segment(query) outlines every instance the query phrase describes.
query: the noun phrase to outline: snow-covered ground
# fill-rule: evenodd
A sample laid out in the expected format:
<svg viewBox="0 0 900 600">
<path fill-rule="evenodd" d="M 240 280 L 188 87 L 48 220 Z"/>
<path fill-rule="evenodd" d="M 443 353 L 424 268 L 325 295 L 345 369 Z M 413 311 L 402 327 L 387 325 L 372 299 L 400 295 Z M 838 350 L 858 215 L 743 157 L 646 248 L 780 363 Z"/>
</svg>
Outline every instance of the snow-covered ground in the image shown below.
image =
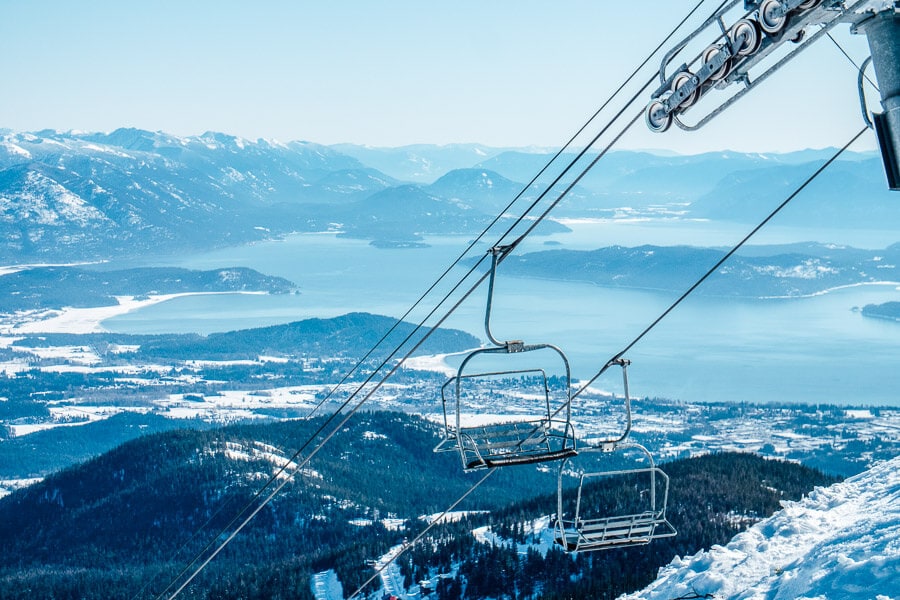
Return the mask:
<svg viewBox="0 0 900 600">
<path fill-rule="evenodd" d="M 212 422 L 232 422 L 236 421 L 269 418 L 264 414 L 255 413 L 260 409 L 287 408 L 310 411 L 315 405 L 315 393 L 321 390 L 323 386 L 291 386 L 264 390 L 224 390 L 215 395 L 183 394 L 172 394 L 155 402 L 155 409 L 157 413 L 171 418 L 188 419 L 200 418 Z"/>
<path fill-rule="evenodd" d="M 139 299 L 132 296 L 117 297 L 118 304 L 109 306 L 85 308 L 68 307 L 58 310 L 28 311 L 6 316 L 0 323 L 0 333 L 8 335 L 39 333 L 58 333 L 81 334 L 101 332 L 105 331 L 101 324 L 104 320 L 152 305 L 185 296 L 233 293 L 252 294 L 262 294 L 266 292 L 190 292 L 162 295 L 153 295 Z"/>
<path fill-rule="evenodd" d="M 554 538 L 554 530 L 550 527 L 551 516 L 544 516 L 529 522 L 524 523 L 524 534 L 533 538 L 526 544 L 515 544 L 519 555 L 526 555 L 531 548 L 538 551 L 545 556 L 549 550 L 555 545 Z M 478 542 L 483 543 L 501 545 L 510 545 L 511 541 L 495 534 L 489 525 L 474 529 L 472 532 Z"/>
<path fill-rule="evenodd" d="M 314 574 L 311 580 L 311 588 L 316 600 L 343 600 L 344 596 L 342 586 L 336 574 L 333 570 L 326 571 Z"/>
<path fill-rule="evenodd" d="M 13 424 L 7 425 L 15 438 L 41 431 L 58 427 L 79 426 L 102 420 L 125 411 L 146 413 L 150 409 L 143 407 L 121 407 L 81 405 L 77 406 L 50 406 L 48 409 L 50 413 L 50 419 L 40 422 L 33 423 Z"/>
<path fill-rule="evenodd" d="M 10 494 L 14 491 L 21 488 L 27 487 L 42 480 L 42 478 L 25 478 L 19 479 L 0 480 L 0 498 Z"/>
<path fill-rule="evenodd" d="M 442 354 L 410 357 L 405 361 L 404 366 L 409 369 L 414 370 L 438 372 L 448 377 L 452 377 L 456 375 L 457 369 L 451 366 L 446 362 L 448 357 L 455 356 L 464 353 L 456 353 L 454 354 Z"/>
<path fill-rule="evenodd" d="M 7 317 L 3 323 L 3 333 L 9 334 L 38 333 L 67 333 L 80 334 L 104 331 L 100 325 L 103 320 L 187 294 L 171 294 L 169 295 L 152 296 L 140 301 L 132 297 L 117 297 L 118 304 L 110 306 L 85 308 L 77 308 L 69 307 L 59 310 L 30 311 Z"/>
<path fill-rule="evenodd" d="M 783 503 L 783 509 L 738 535 L 726 546 L 714 546 L 691 557 L 678 557 L 660 571 L 659 578 L 643 591 L 623 596 L 619 600 L 731 599 L 748 600 L 900 600 L 900 457 L 874 465 L 869 471 L 827 488 L 816 488 L 805 500 Z M 404 546 L 398 545 L 376 560 L 375 569 L 381 569 L 382 592 L 402 599 L 416 595 L 419 589 L 404 589 L 399 569 L 392 561 Z M 525 533 L 532 538 L 517 548 L 522 555 L 534 548 L 545 554 L 554 544 L 548 516 L 526 523 Z M 474 529 L 472 533 L 479 542 L 505 545 L 511 542 L 495 534 L 488 525 Z"/>
<path fill-rule="evenodd" d="M 380 570 L 380 576 L 384 593 L 404 600 L 409 597 L 407 590 L 403 585 L 403 576 L 397 563 L 394 559 L 401 552 L 405 549 L 405 545 L 401 544 L 393 547 L 376 561 L 374 567 L 376 571 Z"/>
<path fill-rule="evenodd" d="M 443 523 L 448 523 L 455 522 L 474 514 L 484 514 L 489 511 L 450 511 L 443 513 L 436 513 L 419 517 L 422 520 L 430 525 L 438 520 Z"/>
<path fill-rule="evenodd" d="M 661 570 L 657 580 L 641 592 L 625 596 L 621 600 L 670 600 L 674 598 L 723 598 L 749 600 L 815 600 L 852 599 L 897 600 L 900 596 L 900 457 L 873 466 L 866 472 L 827 488 L 819 488 L 800 502 L 785 502 L 782 510 L 737 536 L 726 546 L 717 546 L 690 557 L 678 558 Z"/>
</svg>

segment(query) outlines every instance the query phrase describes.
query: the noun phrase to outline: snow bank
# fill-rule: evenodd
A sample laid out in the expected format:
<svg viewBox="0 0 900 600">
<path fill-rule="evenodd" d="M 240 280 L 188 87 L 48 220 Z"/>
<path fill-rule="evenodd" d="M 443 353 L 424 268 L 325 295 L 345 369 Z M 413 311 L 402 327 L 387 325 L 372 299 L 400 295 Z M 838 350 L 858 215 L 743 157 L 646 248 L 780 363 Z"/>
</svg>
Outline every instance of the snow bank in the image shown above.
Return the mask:
<svg viewBox="0 0 900 600">
<path fill-rule="evenodd" d="M 900 456 L 872 467 L 869 471 L 828 488 L 818 488 L 801 502 L 784 502 L 784 509 L 737 536 L 725 547 L 715 546 L 692 557 L 678 558 L 661 570 L 658 579 L 643 591 L 621 597 L 625 600 L 697 597 L 770 600 L 866 598 L 884 600 L 900 599 Z"/>
<path fill-rule="evenodd" d="M 313 594 L 316 600 L 344 600 L 343 588 L 336 574 L 333 570 L 326 571 L 314 574 L 311 580 L 311 586 Z"/>
<path fill-rule="evenodd" d="M 451 377 L 456 375 L 456 369 L 447 363 L 447 358 L 464 353 L 452 353 L 448 354 L 441 354 L 409 357 L 404 363 L 405 368 L 413 370 L 436 372 L 446 376 Z"/>
<path fill-rule="evenodd" d="M 11 316 L 7 315 L 0 324 L 0 333 L 11 335 L 42 333 L 61 333 L 82 334 L 104 332 L 102 321 L 150 306 L 178 298 L 190 296 L 232 294 L 259 295 L 266 292 L 229 291 L 225 292 L 186 292 L 148 296 L 138 299 L 133 296 L 116 296 L 118 304 L 109 306 L 82 308 L 66 307 L 62 309 L 24 311 Z"/>
<path fill-rule="evenodd" d="M 100 324 L 103 320 L 124 314 L 154 304 L 189 294 L 184 293 L 155 296 L 151 296 L 143 300 L 138 300 L 133 297 L 117 297 L 118 304 L 109 306 L 86 308 L 77 308 L 69 307 L 59 310 L 33 311 L 19 315 L 18 322 L 13 323 L 3 322 L 4 333 L 15 334 L 46 333 L 63 333 L 82 334 L 100 332 L 104 331 Z"/>
</svg>

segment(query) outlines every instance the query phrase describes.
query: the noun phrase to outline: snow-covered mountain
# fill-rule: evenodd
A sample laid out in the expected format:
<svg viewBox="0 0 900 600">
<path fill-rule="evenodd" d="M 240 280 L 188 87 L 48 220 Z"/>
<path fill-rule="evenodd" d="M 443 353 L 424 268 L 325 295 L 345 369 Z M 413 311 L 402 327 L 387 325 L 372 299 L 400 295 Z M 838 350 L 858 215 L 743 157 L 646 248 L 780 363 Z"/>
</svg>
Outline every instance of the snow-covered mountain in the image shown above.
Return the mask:
<svg viewBox="0 0 900 600">
<path fill-rule="evenodd" d="M 108 134 L 46 131 L 0 135 L 0 232 L 4 241 L 0 246 L 0 257 L 11 262 L 41 258 L 89 258 L 189 248 L 205 248 L 251 241 L 270 235 L 308 229 L 317 212 L 303 207 L 310 202 L 352 201 L 389 187 L 393 180 L 332 149 L 312 143 L 294 142 L 287 144 L 263 140 L 251 141 L 215 132 L 185 138 L 134 129 L 120 129 Z"/>
<path fill-rule="evenodd" d="M 0 263 L 56 262 L 191 251 L 237 245 L 301 231 L 340 231 L 353 237 L 385 243 L 410 244 L 428 235 L 475 234 L 512 200 L 553 155 L 545 153 L 510 153 L 469 145 L 449 147 L 425 146 L 393 150 L 342 146 L 330 147 L 308 142 L 252 141 L 216 132 L 186 137 L 126 128 L 107 133 L 41 131 L 29 133 L 1 132 L 0 142 Z M 770 201 L 818 166 L 807 154 L 768 156 L 731 153 L 670 157 L 625 151 L 610 155 L 571 191 L 554 213 L 554 217 L 705 218 L 756 222 Z M 878 159 L 853 155 L 828 171 L 835 182 L 818 184 L 813 191 L 816 224 L 825 225 L 829 219 L 857 226 L 900 227 L 900 207 L 884 188 Z M 570 157 L 565 157 L 530 187 L 514 213 L 543 192 L 555 199 L 572 180 L 579 168 L 564 176 L 559 171 Z M 811 203 L 806 210 L 786 211 L 783 222 L 808 223 Z M 554 186 L 548 187 L 556 176 L 563 178 Z"/>
<path fill-rule="evenodd" d="M 505 180 L 501 190 L 480 184 L 481 173 L 463 171 L 436 188 L 437 196 L 418 184 L 405 184 L 334 148 L 307 142 L 252 141 L 212 131 L 188 138 L 124 127 L 110 133 L 63 132 L 48 130 L 28 133 L 0 132 L 0 263 L 75 260 L 100 260 L 115 257 L 200 250 L 245 243 L 301 231 L 342 231 L 350 236 L 386 242 L 415 239 L 418 235 L 478 232 L 494 215 L 494 204 L 512 199 L 519 184 Z M 461 161 L 468 165 L 484 158 L 485 152 L 472 150 L 454 153 L 453 165 Z M 434 179 L 446 173 L 445 167 L 435 167 Z"/>
<path fill-rule="evenodd" d="M 677 558 L 660 572 L 659 578 L 641 592 L 625 596 L 621 600 L 648 600 L 685 598 L 717 598 L 788 600 L 801 599 L 869 599 L 886 600 L 900 598 L 900 456 L 874 466 L 866 472 L 827 488 L 819 488 L 800 502 L 785 502 L 782 510 L 737 536 L 726 546 L 716 546 L 691 557 Z"/>
</svg>

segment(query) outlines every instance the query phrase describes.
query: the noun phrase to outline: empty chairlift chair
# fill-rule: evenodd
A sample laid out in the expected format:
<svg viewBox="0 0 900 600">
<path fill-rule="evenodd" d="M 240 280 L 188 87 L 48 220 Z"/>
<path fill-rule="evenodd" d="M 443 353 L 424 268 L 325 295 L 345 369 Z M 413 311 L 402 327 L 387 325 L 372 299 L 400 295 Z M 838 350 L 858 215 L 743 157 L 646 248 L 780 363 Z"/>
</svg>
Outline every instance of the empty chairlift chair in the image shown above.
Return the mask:
<svg viewBox="0 0 900 600">
<path fill-rule="evenodd" d="M 614 366 L 621 366 L 624 395 L 624 429 L 613 438 L 589 441 L 576 457 L 571 457 L 560 464 L 558 483 L 558 505 L 553 524 L 555 541 L 567 551 L 573 552 L 597 550 L 646 544 L 655 539 L 677 535 L 676 531 L 666 518 L 669 481 L 668 476 L 655 464 L 649 451 L 641 445 L 628 440 L 631 432 L 632 421 L 627 369 L 631 361 L 617 357 L 610 361 L 601 373 Z"/>
<path fill-rule="evenodd" d="M 553 525 L 555 541 L 567 551 L 574 552 L 608 549 L 647 544 L 656 539 L 675 536 L 677 532 L 666 518 L 669 481 L 668 476 L 655 464 L 649 452 L 639 444 L 624 442 L 607 451 L 599 447 L 579 451 L 579 455 L 560 464 L 557 514 Z M 636 452 L 641 456 L 641 466 L 634 466 L 634 458 L 626 455 Z M 566 486 L 573 478 L 577 478 L 577 486 Z"/>
<path fill-rule="evenodd" d="M 575 436 L 571 421 L 571 377 L 568 359 L 560 349 L 550 344 L 527 344 L 519 340 L 500 342 L 493 335 L 490 328 L 493 291 L 498 258 L 507 248 L 493 248 L 484 330 L 493 346 L 478 349 L 465 356 L 456 373 L 442 388 L 445 434 L 435 452 L 458 450 L 464 470 L 469 470 L 556 460 L 575 455 Z"/>
</svg>

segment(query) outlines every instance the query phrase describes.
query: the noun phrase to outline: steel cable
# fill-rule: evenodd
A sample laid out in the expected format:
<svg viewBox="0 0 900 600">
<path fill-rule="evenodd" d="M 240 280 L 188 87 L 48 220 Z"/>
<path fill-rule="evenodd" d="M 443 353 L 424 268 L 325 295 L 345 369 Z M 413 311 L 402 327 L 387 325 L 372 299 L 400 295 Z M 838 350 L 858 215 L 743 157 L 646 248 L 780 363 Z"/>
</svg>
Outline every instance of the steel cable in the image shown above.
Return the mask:
<svg viewBox="0 0 900 600">
<path fill-rule="evenodd" d="M 172 581 L 158 597 L 162 597 L 200 558 L 261 496 L 264 491 L 293 464 L 293 470 L 288 476 L 220 545 L 169 598 L 175 598 L 199 573 L 272 498 L 285 486 L 288 480 L 308 462 L 378 389 L 430 336 L 486 278 L 487 274 L 482 275 L 475 283 L 415 345 L 350 412 L 330 434 L 320 441 L 319 445 L 300 463 L 294 462 L 300 455 L 373 379 L 376 374 L 399 352 L 451 296 L 477 269 L 484 260 L 483 257 L 467 272 L 436 306 L 349 397 L 267 482 L 232 520 Z M 330 397 L 422 301 L 489 231 L 502 217 L 563 153 L 567 148 L 628 84 L 677 31 L 702 5 L 706 0 L 700 0 L 696 5 L 590 118 L 550 160 L 541 170 L 492 221 L 396 323 L 345 376 L 326 397 Z M 584 148 L 528 208 L 499 238 L 497 246 L 515 229 L 575 165 L 650 84 L 652 78 Z M 516 245 L 534 230 L 572 189 L 638 119 L 639 113 L 615 138 L 576 178 L 541 215 L 534 219 L 525 232 L 517 237 L 512 246 Z M 313 409 L 314 413 L 325 402 L 321 402 Z"/>
<path fill-rule="evenodd" d="M 825 35 L 830 39 L 840 52 L 855 69 L 857 72 L 861 72 L 866 81 L 877 91 L 879 91 L 878 85 L 867 75 L 865 73 L 860 64 L 856 62 L 836 39 L 832 35 L 829 31 Z"/>
<path fill-rule="evenodd" d="M 611 359 L 586 383 L 572 395 L 572 400 L 581 394 L 612 365 L 631 349 L 707 279 L 715 272 L 748 241 L 786 206 L 845 151 L 869 129 L 863 128 L 838 150 L 800 185 L 712 267 L 692 285 L 670 306 L 621 351 Z M 353 599 L 386 568 L 417 543 L 434 527 L 436 520 L 424 530 L 411 542 L 405 545 L 401 550 L 382 565 L 375 573 L 348 598 Z M 442 516 L 450 512 L 488 478 L 496 470 L 492 468 L 457 500 L 440 515 Z"/>
<path fill-rule="evenodd" d="M 869 129 L 865 127 L 857 133 L 818 168 L 798 187 L 743 238 L 734 246 L 652 322 L 642 331 L 622 350 L 616 354 L 586 383 L 581 386 L 573 395 L 573 399 L 580 395 L 609 368 L 620 359 L 640 341 L 715 272 L 749 240 L 784 208 L 844 152 Z"/>
<path fill-rule="evenodd" d="M 377 569 L 373 575 L 355 590 L 347 599 L 352 600 L 368 585 L 373 581 L 389 566 L 395 562 L 398 558 L 424 538 L 426 534 L 438 524 L 443 522 L 443 518 L 453 510 L 482 484 L 495 472 L 495 468 L 490 468 L 483 477 L 474 484 L 461 496 L 448 507 L 411 541 L 407 543 L 393 556 L 384 563 L 381 567 Z"/>
<path fill-rule="evenodd" d="M 301 448 L 297 450 L 286 465 L 281 468 L 280 473 L 286 473 L 289 464 L 294 464 L 292 471 L 262 502 L 248 517 L 241 522 L 238 526 L 169 598 L 174 599 L 236 535 L 286 485 L 292 475 L 304 467 L 309 461 L 349 420 L 361 407 L 404 363 L 456 310 L 487 278 L 489 273 L 485 272 L 475 282 L 419 340 L 346 415 L 344 419 L 327 435 L 319 443 L 310 454 L 299 463 L 294 462 L 302 453 L 327 427 L 374 378 L 378 371 L 374 371 L 338 409 L 330 415 Z M 581 173 L 551 205 L 548 209 L 536 218 L 522 235 L 518 236 L 510 246 L 514 247 L 519 243 L 537 227 L 563 198 L 586 174 L 612 146 L 611 143 L 592 161 L 587 169 Z M 452 291 L 457 290 L 485 259 L 484 255 L 456 285 Z M 188 571 L 212 545 L 211 541 L 179 575 L 179 577 Z M 640 117 L 642 113 L 638 113 L 616 137 L 614 141 L 618 141 L 621 137 Z M 402 348 L 423 325 L 419 325 L 397 348 Z M 449 293 L 429 314 L 425 319 L 430 318 L 449 297 Z M 515 225 L 512 225 L 501 237 L 498 243 L 511 233 Z M 161 599 L 177 580 L 177 578 L 157 597 Z M 248 504 L 244 511 L 235 517 L 228 526 L 235 523 L 251 504 Z M 525 215 L 516 220 L 516 224 L 524 221 Z M 214 540 L 222 536 L 228 529 L 224 529 Z M 629 105 L 636 99 L 637 93 Z M 578 158 L 584 155 L 585 149 Z M 391 357 L 383 363 L 387 364 Z M 621 116 L 624 109 L 617 116 Z M 536 200 L 532 207 L 540 200 Z M 648 82 L 643 89 L 649 86 Z M 545 197 L 546 192 L 540 196 Z M 500 262 L 505 257 L 500 257 Z"/>
</svg>

